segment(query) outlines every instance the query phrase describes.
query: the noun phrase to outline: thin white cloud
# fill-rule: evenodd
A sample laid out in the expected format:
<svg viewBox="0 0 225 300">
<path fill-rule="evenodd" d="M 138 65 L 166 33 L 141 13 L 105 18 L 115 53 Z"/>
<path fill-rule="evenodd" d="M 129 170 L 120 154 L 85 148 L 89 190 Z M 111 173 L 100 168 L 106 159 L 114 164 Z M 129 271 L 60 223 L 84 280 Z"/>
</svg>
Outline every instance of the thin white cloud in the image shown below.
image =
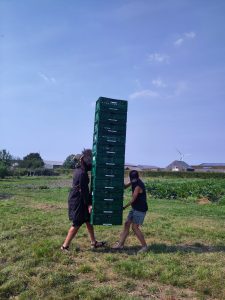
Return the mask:
<svg viewBox="0 0 225 300">
<path fill-rule="evenodd" d="M 189 32 L 184 34 L 186 38 L 188 38 L 192 39 L 196 37 L 196 33 L 194 32 Z"/>
<path fill-rule="evenodd" d="M 158 93 L 148 89 L 140 91 L 130 94 L 129 96 L 129 99 L 134 100 L 132 99 L 147 98 L 155 98 L 159 97 L 159 94 Z"/>
<path fill-rule="evenodd" d="M 155 62 L 158 63 L 169 63 L 169 56 L 166 54 L 159 53 L 155 52 L 157 53 L 152 53 L 148 55 L 148 61 L 151 63 Z"/>
<path fill-rule="evenodd" d="M 182 38 L 180 38 L 178 39 L 174 42 L 175 47 L 176 46 L 181 46 L 182 43 L 183 45 L 184 39 Z"/>
<path fill-rule="evenodd" d="M 177 39 L 174 43 L 174 46 L 178 47 L 182 45 L 186 40 L 194 39 L 196 37 L 196 33 L 192 31 L 191 32 L 187 32 L 182 34 L 182 36 Z"/>
<path fill-rule="evenodd" d="M 161 80 L 163 79 L 158 78 L 153 80 L 152 79 L 152 84 L 158 88 L 165 88 L 167 85 Z"/>
<path fill-rule="evenodd" d="M 40 72 L 40 73 L 37 74 L 47 83 L 55 84 L 56 83 L 56 79 L 54 77 L 50 77 L 45 74 Z"/>
</svg>

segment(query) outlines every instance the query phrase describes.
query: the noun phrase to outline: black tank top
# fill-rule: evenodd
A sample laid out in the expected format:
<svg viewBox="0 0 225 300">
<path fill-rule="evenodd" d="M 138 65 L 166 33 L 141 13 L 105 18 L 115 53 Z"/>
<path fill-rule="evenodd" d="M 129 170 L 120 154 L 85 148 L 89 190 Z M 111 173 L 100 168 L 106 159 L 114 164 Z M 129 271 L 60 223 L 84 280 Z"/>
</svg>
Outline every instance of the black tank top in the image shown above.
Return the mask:
<svg viewBox="0 0 225 300">
<path fill-rule="evenodd" d="M 148 210 L 148 207 L 146 199 L 147 199 L 146 195 L 146 191 L 144 183 L 139 179 L 136 181 L 138 182 L 132 183 L 132 194 L 137 186 L 139 186 L 142 190 L 143 192 L 138 194 L 138 196 L 134 202 L 132 204 L 132 208 L 138 211 L 145 212 Z"/>
</svg>

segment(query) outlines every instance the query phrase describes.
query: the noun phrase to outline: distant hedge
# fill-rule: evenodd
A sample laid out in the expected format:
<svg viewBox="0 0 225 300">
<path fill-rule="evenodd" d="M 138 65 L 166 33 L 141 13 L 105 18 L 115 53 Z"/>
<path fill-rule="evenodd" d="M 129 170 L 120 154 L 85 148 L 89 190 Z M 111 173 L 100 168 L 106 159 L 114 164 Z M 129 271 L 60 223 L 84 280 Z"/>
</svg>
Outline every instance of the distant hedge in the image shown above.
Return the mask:
<svg viewBox="0 0 225 300">
<path fill-rule="evenodd" d="M 158 178 L 156 177 L 171 178 L 190 178 L 209 179 L 225 179 L 225 173 L 209 172 L 178 172 L 160 171 L 140 171 L 140 176 L 147 177 L 151 177 Z M 126 170 L 125 172 L 125 176 L 128 176 L 129 172 L 129 171 Z"/>
</svg>

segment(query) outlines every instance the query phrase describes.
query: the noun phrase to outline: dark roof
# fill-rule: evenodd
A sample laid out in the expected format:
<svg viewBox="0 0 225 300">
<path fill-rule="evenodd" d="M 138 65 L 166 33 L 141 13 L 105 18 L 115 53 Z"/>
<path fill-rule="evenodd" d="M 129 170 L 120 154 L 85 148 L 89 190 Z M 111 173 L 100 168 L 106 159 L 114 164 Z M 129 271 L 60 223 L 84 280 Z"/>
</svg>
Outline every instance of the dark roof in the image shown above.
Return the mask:
<svg viewBox="0 0 225 300">
<path fill-rule="evenodd" d="M 139 168 L 144 169 L 157 169 L 160 167 L 149 165 L 138 165 Z"/>
<path fill-rule="evenodd" d="M 131 168 L 138 170 L 144 170 L 155 169 L 159 169 L 159 167 L 150 165 L 138 165 L 125 163 L 125 168 L 133 169 Z"/>
<path fill-rule="evenodd" d="M 198 166 L 205 167 L 225 167 L 225 163 L 203 163 Z"/>
</svg>

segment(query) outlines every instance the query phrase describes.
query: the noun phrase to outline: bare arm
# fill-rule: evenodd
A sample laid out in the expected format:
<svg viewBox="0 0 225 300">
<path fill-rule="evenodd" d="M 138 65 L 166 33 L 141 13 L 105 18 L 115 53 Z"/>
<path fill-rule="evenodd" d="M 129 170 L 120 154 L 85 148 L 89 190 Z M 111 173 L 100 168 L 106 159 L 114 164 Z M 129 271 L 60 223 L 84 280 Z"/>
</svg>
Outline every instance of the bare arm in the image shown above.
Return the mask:
<svg viewBox="0 0 225 300">
<path fill-rule="evenodd" d="M 131 182 L 126 183 L 124 185 L 124 189 L 125 189 L 131 186 Z"/>
<path fill-rule="evenodd" d="M 131 201 L 126 205 L 125 204 L 124 209 L 131 205 L 131 204 L 135 202 L 138 196 L 138 194 L 143 192 L 140 186 L 137 186 L 134 191 L 132 197 Z"/>
</svg>

